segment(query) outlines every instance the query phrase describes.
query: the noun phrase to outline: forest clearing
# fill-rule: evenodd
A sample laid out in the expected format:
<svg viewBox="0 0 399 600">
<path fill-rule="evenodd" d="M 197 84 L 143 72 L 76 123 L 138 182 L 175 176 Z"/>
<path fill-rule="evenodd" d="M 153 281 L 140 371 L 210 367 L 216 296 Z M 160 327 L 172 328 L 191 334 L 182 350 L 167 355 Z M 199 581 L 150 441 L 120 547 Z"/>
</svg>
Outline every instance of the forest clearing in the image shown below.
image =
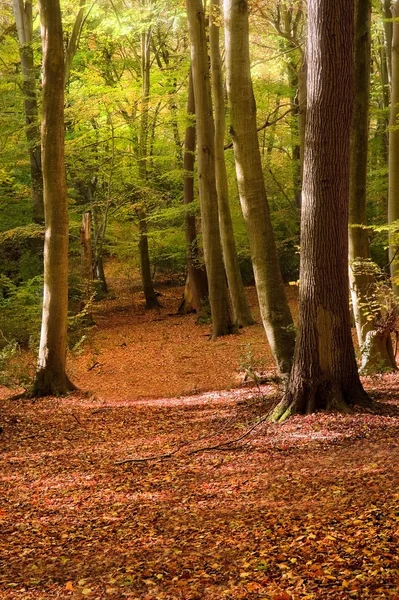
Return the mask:
<svg viewBox="0 0 399 600">
<path fill-rule="evenodd" d="M 260 368 L 274 372 L 260 323 L 223 340 L 209 341 L 209 324 L 195 325 L 194 315 L 175 316 L 183 288 L 161 287 L 163 309 L 144 312 L 143 292 L 130 291 L 126 281 L 116 299 L 97 303 L 94 328 L 82 354 L 68 358 L 71 372 L 82 391 L 60 399 L 11 400 L 3 387 L 1 406 L 1 485 L 0 516 L 3 539 L 0 568 L 0 598 L 7 600 L 63 598 L 203 600 L 236 599 L 295 600 L 300 599 L 399 598 L 399 375 L 363 379 L 375 402 L 373 412 L 362 411 L 347 415 L 323 413 L 294 417 L 280 425 L 263 421 L 243 439 L 239 439 L 265 415 L 281 392 L 273 381 L 257 386 L 239 385 L 240 364 L 245 362 L 237 347 L 266 358 Z M 247 288 L 251 308 L 256 315 L 254 288 Z M 295 312 L 295 289 L 291 288 L 291 306 Z M 138 336 L 144 330 L 147 336 L 144 346 Z M 139 462 L 122 462 L 133 457 Z"/>
</svg>

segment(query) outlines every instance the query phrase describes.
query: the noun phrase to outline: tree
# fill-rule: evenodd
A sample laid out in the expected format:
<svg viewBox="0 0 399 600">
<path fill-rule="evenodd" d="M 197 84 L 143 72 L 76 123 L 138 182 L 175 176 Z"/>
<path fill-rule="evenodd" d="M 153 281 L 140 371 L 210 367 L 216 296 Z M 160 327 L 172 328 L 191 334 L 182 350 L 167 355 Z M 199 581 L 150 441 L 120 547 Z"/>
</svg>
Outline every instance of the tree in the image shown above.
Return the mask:
<svg viewBox="0 0 399 600">
<path fill-rule="evenodd" d="M 36 82 L 33 47 L 32 48 L 33 30 L 32 3 L 28 0 L 13 0 L 13 9 L 16 22 L 20 51 L 20 56 L 23 82 L 22 86 L 26 124 L 26 137 L 28 144 L 28 148 L 30 164 L 33 207 L 33 221 L 39 223 L 44 223 L 43 185 L 40 134 L 38 116 L 38 106 L 36 92 Z"/>
<path fill-rule="evenodd" d="M 392 5 L 393 30 L 392 41 L 392 55 L 391 66 L 392 70 L 391 79 L 391 100 L 389 128 L 389 181 L 388 204 L 388 220 L 389 224 L 395 224 L 396 231 L 390 230 L 389 241 L 389 253 L 392 284 L 395 297 L 399 299 L 399 269 L 398 250 L 399 246 L 398 241 L 397 223 L 399 220 L 399 124 L 398 120 L 399 112 L 399 0 L 396 0 Z"/>
<path fill-rule="evenodd" d="M 293 323 L 285 292 L 279 264 L 264 182 L 257 134 L 256 113 L 256 105 L 252 85 L 250 70 L 248 14 L 248 1 L 224 0 L 227 85 L 230 113 L 230 132 L 232 136 L 240 200 L 248 234 L 257 292 L 262 320 L 271 349 L 281 374 L 287 377 L 291 368 L 295 339 Z"/>
<path fill-rule="evenodd" d="M 351 135 L 350 158 L 349 228 L 349 276 L 353 310 L 358 340 L 362 355 L 362 370 L 367 373 L 378 371 L 396 370 L 391 339 L 391 328 L 396 317 L 395 313 L 382 316 L 381 311 L 374 315 L 370 308 L 370 304 L 375 304 L 377 291 L 374 268 L 370 261 L 369 233 L 367 229 L 366 199 L 368 141 L 371 46 L 370 24 L 371 20 L 371 0 L 355 0 L 354 94 L 354 105 Z"/>
<path fill-rule="evenodd" d="M 233 333 L 234 328 L 230 315 L 225 272 L 223 262 L 219 225 L 215 171 L 214 128 L 212 112 L 211 96 L 205 26 L 205 18 L 202 0 L 186 0 L 186 4 L 190 36 L 194 91 L 197 120 L 198 175 L 201 212 L 201 221 L 205 262 L 208 280 L 210 305 L 212 318 L 212 338 Z"/>
<path fill-rule="evenodd" d="M 369 400 L 360 382 L 351 335 L 348 286 L 348 215 L 349 193 L 349 158 L 353 84 L 353 62 L 347 58 L 353 54 L 354 13 L 352 0 L 308 0 L 308 116 L 307 120 L 301 235 L 300 295 L 299 302 L 299 327 L 293 366 L 285 395 L 273 414 L 274 420 L 282 420 L 295 413 L 311 413 L 318 409 L 348 410 L 348 406 L 355 403 L 366 404 Z"/>
<path fill-rule="evenodd" d="M 239 266 L 229 202 L 229 193 L 227 173 L 225 161 L 224 141 L 225 137 L 225 105 L 219 35 L 221 25 L 220 0 L 212 0 L 210 10 L 210 30 L 209 34 L 210 46 L 211 74 L 215 129 L 215 170 L 218 201 L 220 233 L 225 267 L 235 323 L 240 328 L 254 323 L 245 294 Z"/>
<path fill-rule="evenodd" d="M 45 230 L 44 261 L 44 293 L 41 334 L 37 370 L 33 388 L 33 396 L 61 395 L 75 388 L 66 375 L 67 326 L 68 304 L 68 212 L 64 155 L 64 58 L 61 16 L 59 0 L 40 0 L 40 11 L 43 52 L 42 119 L 41 135 L 42 139 L 42 157 L 44 192 Z"/>
<path fill-rule="evenodd" d="M 185 136 L 183 161 L 184 171 L 184 194 L 183 201 L 186 208 L 185 219 L 185 232 L 187 248 L 187 252 L 188 274 L 183 298 L 178 311 L 183 314 L 194 311 L 199 315 L 207 305 L 208 299 L 208 286 L 206 272 L 200 256 L 199 251 L 196 229 L 196 217 L 194 213 L 190 208 L 194 200 L 194 174 L 196 131 L 194 118 L 195 114 L 195 105 L 192 72 L 190 67 L 189 77 L 187 104 L 187 115 L 189 122 L 186 128 Z"/>
</svg>

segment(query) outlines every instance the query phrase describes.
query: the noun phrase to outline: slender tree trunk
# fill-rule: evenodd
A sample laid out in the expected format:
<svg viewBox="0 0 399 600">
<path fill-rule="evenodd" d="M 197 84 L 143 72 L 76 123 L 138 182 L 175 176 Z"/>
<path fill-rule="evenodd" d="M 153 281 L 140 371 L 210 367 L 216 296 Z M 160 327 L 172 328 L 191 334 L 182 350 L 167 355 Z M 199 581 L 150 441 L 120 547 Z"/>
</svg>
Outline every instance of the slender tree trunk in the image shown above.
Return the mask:
<svg viewBox="0 0 399 600">
<path fill-rule="evenodd" d="M 350 155 L 351 174 L 350 179 L 349 210 L 349 277 L 352 302 L 358 340 L 362 355 L 362 370 L 366 373 L 391 370 L 396 370 L 389 327 L 386 332 L 375 325 L 374 320 L 370 320 L 370 305 L 375 299 L 375 275 L 370 264 L 370 254 L 366 212 L 367 198 L 366 192 L 369 118 L 370 65 L 371 59 L 371 0 L 355 0 L 355 40 L 354 63 L 355 67 L 354 88 L 354 107 L 352 123 Z M 377 322 L 383 322 L 378 317 Z"/>
<path fill-rule="evenodd" d="M 350 179 L 349 210 L 349 278 L 353 309 L 359 346 L 363 345 L 368 331 L 372 329 L 372 323 L 367 320 L 368 308 L 373 285 L 373 274 L 367 271 L 365 261 L 370 259 L 368 232 L 365 228 L 367 223 L 366 206 L 367 163 L 368 145 L 368 123 L 371 49 L 370 38 L 371 0 L 355 0 L 354 97 L 354 105 L 351 136 L 350 157 L 350 164 L 351 168 Z"/>
<path fill-rule="evenodd" d="M 220 239 L 215 172 L 214 129 L 212 110 L 208 58 L 205 28 L 205 18 L 202 0 L 186 0 L 191 48 L 191 55 L 196 113 L 197 117 L 199 190 L 201 210 L 201 221 L 203 237 L 204 255 L 209 288 L 209 296 L 212 319 L 212 338 L 231 333 L 235 330 L 230 317 L 226 280 Z"/>
<path fill-rule="evenodd" d="M 241 275 L 234 236 L 233 226 L 230 209 L 228 183 L 224 149 L 225 127 L 225 112 L 223 82 L 219 40 L 219 34 L 221 23 L 220 0 L 211 0 L 210 15 L 210 46 L 211 74 L 215 127 L 215 168 L 219 215 L 219 223 L 223 255 L 235 323 L 239 327 L 244 327 L 254 323 L 246 297 Z"/>
<path fill-rule="evenodd" d="M 388 75 L 388 82 L 392 81 L 391 80 L 392 66 L 392 50 L 393 32 L 393 28 L 391 8 L 392 0 L 381 0 L 381 7 L 383 20 L 384 34 L 384 43 L 386 56 Z"/>
<path fill-rule="evenodd" d="M 392 53 L 391 101 L 390 117 L 389 126 L 389 181 L 388 204 L 388 221 L 390 225 L 399 220 L 399 123 L 398 119 L 399 111 L 399 1 L 397 0 L 392 5 L 392 16 L 395 20 L 393 24 Z M 397 222 L 395 228 L 389 232 L 389 254 L 392 285 L 395 297 L 399 300 L 399 228 Z"/>
<path fill-rule="evenodd" d="M 82 219 L 80 231 L 81 253 L 82 276 L 84 285 L 84 298 L 83 307 L 89 303 L 92 297 L 94 285 L 93 270 L 92 243 L 91 245 L 91 212 L 87 212 L 82 215 Z"/>
<path fill-rule="evenodd" d="M 16 21 L 18 38 L 19 42 L 23 84 L 22 86 L 24 101 L 24 107 L 26 123 L 26 135 L 28 146 L 30 165 L 33 208 L 33 220 L 38 223 L 44 223 L 43 182 L 40 133 L 38 117 L 38 107 L 37 103 L 34 58 L 32 44 L 33 27 L 32 16 L 32 3 L 28 0 L 13 0 L 13 8 Z"/>
<path fill-rule="evenodd" d="M 202 312 L 208 303 L 208 286 L 206 272 L 199 253 L 196 229 L 196 218 L 194 213 L 189 210 L 189 206 L 194 202 L 194 174 L 195 152 L 196 130 L 194 117 L 195 115 L 195 103 L 191 68 L 190 67 L 189 78 L 187 108 L 187 114 L 190 121 L 185 133 L 185 138 L 183 162 L 184 172 L 184 204 L 186 208 L 185 219 L 185 233 L 187 249 L 188 274 L 184 293 L 184 297 L 179 309 L 180 313 L 196 312 L 200 317 Z"/>
<path fill-rule="evenodd" d="M 68 305 L 68 216 L 64 154 L 64 62 L 63 41 L 60 6 L 58 0 L 40 0 L 40 10 L 43 53 L 43 61 L 42 144 L 45 220 L 44 273 L 44 291 L 42 323 L 38 363 L 33 392 L 33 396 L 62 395 L 74 388 L 66 374 L 67 327 Z"/>
<path fill-rule="evenodd" d="M 354 13 L 352 0 L 308 0 L 308 112 L 304 174 L 304 187 L 301 230 L 301 256 L 299 318 L 299 328 L 292 371 L 285 396 L 274 412 L 273 419 L 282 420 L 295 413 L 311 413 L 318 409 L 337 409 L 345 412 L 352 403 L 368 403 L 368 397 L 362 387 L 358 374 L 351 334 L 349 307 L 348 262 L 348 223 L 350 136 L 352 111 L 353 78 L 352 47 Z"/>
<path fill-rule="evenodd" d="M 257 134 L 256 117 L 256 108 L 250 72 L 248 25 L 248 5 L 247 1 L 225 0 L 226 50 L 227 85 L 230 109 L 231 127 L 240 199 L 248 233 L 255 279 L 262 320 L 271 349 L 280 372 L 283 376 L 287 376 L 291 368 L 295 337 L 293 323 L 286 296 L 277 255 L 276 247 L 264 182 Z"/>
<path fill-rule="evenodd" d="M 139 158 L 138 165 L 141 184 L 145 187 L 147 180 L 148 172 L 147 168 L 148 148 L 148 133 L 150 86 L 151 52 L 151 28 L 141 33 L 141 59 L 142 91 L 141 114 L 139 142 Z M 151 272 L 149 251 L 147 217 L 144 202 L 141 208 L 137 211 L 139 228 L 139 251 L 142 282 L 146 305 L 149 310 L 160 306 L 154 287 Z"/>
</svg>

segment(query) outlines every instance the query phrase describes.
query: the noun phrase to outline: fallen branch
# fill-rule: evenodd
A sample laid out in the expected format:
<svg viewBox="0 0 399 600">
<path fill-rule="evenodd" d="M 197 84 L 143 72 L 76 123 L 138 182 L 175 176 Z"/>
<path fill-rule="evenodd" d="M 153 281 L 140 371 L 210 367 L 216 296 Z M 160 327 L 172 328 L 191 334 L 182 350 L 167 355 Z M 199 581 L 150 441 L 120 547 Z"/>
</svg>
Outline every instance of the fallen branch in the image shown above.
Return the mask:
<svg viewBox="0 0 399 600">
<path fill-rule="evenodd" d="M 239 437 L 213 446 L 207 446 L 193 450 L 187 453 L 187 455 L 192 455 L 207 451 L 216 450 L 231 450 L 231 446 L 239 442 L 245 438 L 255 429 L 269 418 L 270 411 L 260 419 Z M 192 442 L 186 442 L 180 445 L 174 450 L 168 453 L 139 458 L 131 457 L 115 462 L 114 464 L 119 465 L 129 463 L 138 463 L 161 460 L 170 458 L 179 452 L 183 448 L 195 442 L 191 441 Z"/>
</svg>

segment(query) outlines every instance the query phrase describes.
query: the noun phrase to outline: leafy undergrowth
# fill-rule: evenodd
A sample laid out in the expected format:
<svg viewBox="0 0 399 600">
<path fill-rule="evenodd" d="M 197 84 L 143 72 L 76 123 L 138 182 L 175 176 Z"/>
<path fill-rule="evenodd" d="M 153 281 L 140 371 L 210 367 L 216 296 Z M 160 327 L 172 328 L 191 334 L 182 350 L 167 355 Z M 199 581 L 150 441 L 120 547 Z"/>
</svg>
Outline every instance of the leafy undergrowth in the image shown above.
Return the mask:
<svg viewBox="0 0 399 600">
<path fill-rule="evenodd" d="M 0 598 L 13 600 L 49 598 L 154 599 L 275 599 L 399 598 L 399 408 L 396 396 L 399 378 L 391 375 L 373 386 L 379 412 L 348 415 L 320 414 L 294 418 L 280 426 L 263 422 L 235 444 L 226 445 L 226 441 L 240 438 L 267 410 L 277 391 L 272 385 L 262 386 L 263 399 L 255 389 L 245 389 L 172 399 L 110 402 L 82 395 L 36 401 L 3 399 L 1 403 L 1 521 Z M 140 458 L 175 452 L 169 459 L 116 464 L 128 458 Z M 222 448 L 205 450 L 221 444 Z"/>
</svg>

